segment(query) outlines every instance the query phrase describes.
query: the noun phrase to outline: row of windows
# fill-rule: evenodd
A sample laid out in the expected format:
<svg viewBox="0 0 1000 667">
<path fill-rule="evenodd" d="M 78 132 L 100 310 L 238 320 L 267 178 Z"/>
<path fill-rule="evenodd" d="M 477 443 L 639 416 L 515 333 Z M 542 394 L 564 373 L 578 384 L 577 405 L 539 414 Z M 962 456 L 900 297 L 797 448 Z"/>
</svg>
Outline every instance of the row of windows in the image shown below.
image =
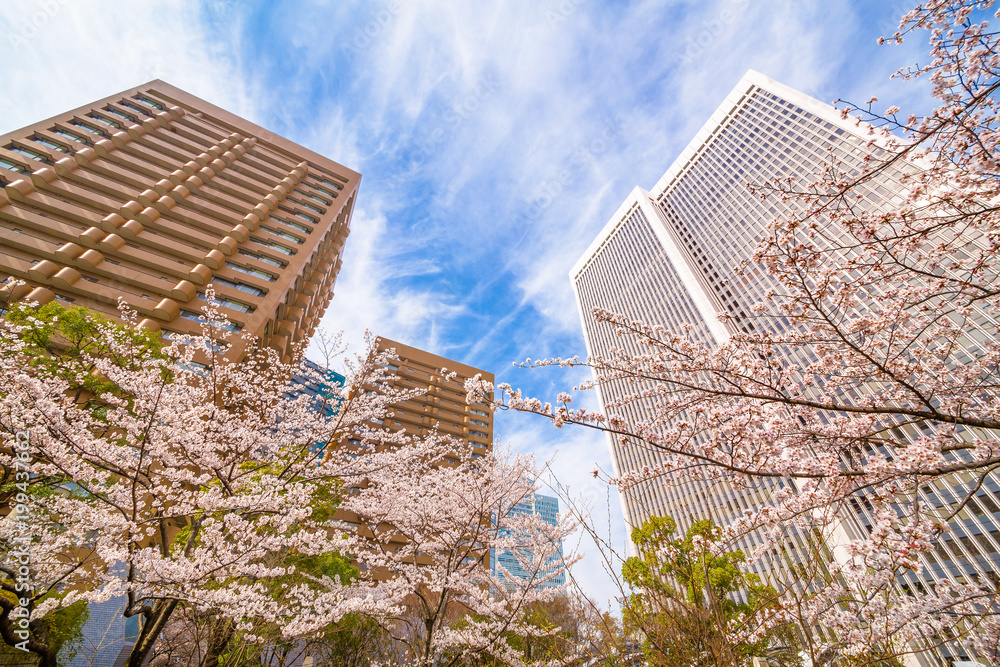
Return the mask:
<svg viewBox="0 0 1000 667">
<path fill-rule="evenodd" d="M 259 228 L 271 234 L 290 241 L 297 244 L 303 244 L 304 240 L 291 234 L 270 226 L 262 225 Z"/>
<path fill-rule="evenodd" d="M 11 144 L 8 149 L 33 160 L 49 164 L 53 161 L 45 154 L 20 145 Z M 41 146 L 60 152 L 72 153 L 73 149 L 36 134 L 30 138 Z M 96 125 L 73 118 L 69 123 L 95 136 L 105 137 L 110 136 Z M 56 126 L 52 131 L 73 141 L 93 145 L 85 136 Z M 140 102 L 152 108 L 163 110 L 163 106 L 140 94 L 138 102 L 127 105 L 142 112 Z M 111 120 L 95 112 L 90 112 L 87 118 L 118 129 L 117 121 Z M 16 172 L 26 173 L 28 169 L 7 159 L 0 158 L 0 167 L 4 167 Z M 108 105 L 104 110 L 124 120 L 138 121 L 137 119 Z M 283 254 L 292 255 L 294 251 L 280 244 L 268 244 L 267 246 Z M 258 254 L 256 258 L 278 266 L 285 266 L 282 262 Z M 268 280 L 274 280 L 273 276 L 261 273 L 256 276 Z M 300 239 L 290 237 L 297 244 L 302 243 Z M 307 228 L 303 225 L 299 229 L 308 232 Z M 77 202 L 72 202 L 76 205 L 82 205 Z M 146 230 L 152 234 L 154 230 Z"/>
<path fill-rule="evenodd" d="M 260 245 L 271 249 L 283 254 L 291 256 L 296 254 L 296 250 L 293 249 L 278 243 L 262 239 L 258 237 L 251 237 L 251 241 Z"/>
<path fill-rule="evenodd" d="M 201 321 L 202 314 L 190 310 L 182 309 L 180 312 L 180 317 L 189 320 L 197 322 Z M 224 324 L 218 322 L 218 328 L 220 328 L 232 332 L 239 332 L 242 328 L 242 324 L 230 321 Z"/>
<path fill-rule="evenodd" d="M 259 278 L 271 282 L 275 282 L 277 279 L 277 275 L 251 267 L 241 265 L 227 261 L 225 266 L 239 272 Z M 266 293 L 262 290 L 259 290 L 259 288 L 251 288 L 261 292 L 261 294 Z M 239 288 L 245 291 L 251 291 L 247 289 Z M 244 287 L 250 288 L 249 284 Z M 244 285 L 242 282 L 237 284 Z"/>
</svg>

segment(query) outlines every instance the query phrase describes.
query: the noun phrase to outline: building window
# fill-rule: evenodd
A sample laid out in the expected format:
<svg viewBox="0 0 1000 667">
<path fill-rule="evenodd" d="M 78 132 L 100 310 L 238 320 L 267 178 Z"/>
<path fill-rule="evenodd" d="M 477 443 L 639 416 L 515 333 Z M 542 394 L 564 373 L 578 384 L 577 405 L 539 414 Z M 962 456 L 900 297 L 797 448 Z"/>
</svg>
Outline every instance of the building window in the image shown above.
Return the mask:
<svg viewBox="0 0 1000 667">
<path fill-rule="evenodd" d="M 273 274 L 253 268 L 240 265 L 227 261 L 225 266 L 239 272 L 266 280 L 270 282 L 275 282 L 278 278 Z M 258 295 L 262 295 L 267 292 L 243 283 L 231 282 L 223 278 L 219 280 L 230 282 L 229 286 L 234 286 L 241 285 L 237 289 L 253 293 L 251 290 L 255 290 Z"/>
<path fill-rule="evenodd" d="M 165 107 L 161 104 L 151 99 L 140 94 L 135 96 L 134 95 L 134 99 L 152 108 L 156 109 L 160 111 L 166 111 Z"/>
<path fill-rule="evenodd" d="M 36 134 L 31 137 L 31 140 L 48 148 L 67 154 L 74 152 L 68 147 L 40 136 Z"/>
<path fill-rule="evenodd" d="M 255 237 L 251 237 L 251 241 L 272 249 L 283 254 L 290 255 L 294 255 L 296 251 L 280 244 L 268 241 Z"/>
<path fill-rule="evenodd" d="M 278 260 L 240 248 L 238 249 L 238 253 L 282 269 L 287 265 L 279 260 Z"/>
<path fill-rule="evenodd" d="M 332 198 L 333 199 L 338 197 L 338 193 L 335 191 L 317 185 L 309 184 L 309 186 L 318 191 Z"/>
<path fill-rule="evenodd" d="M 215 276 L 212 280 L 213 283 L 236 289 L 249 294 L 260 297 L 266 295 L 266 290 L 238 281 L 233 281 L 220 276 Z M 226 265 L 230 268 L 239 268 L 234 265 L 231 266 L 227 261 Z"/>
<path fill-rule="evenodd" d="M 82 121 L 72 120 L 68 123 L 92 134 L 104 137 L 108 136 L 105 132 L 96 127 Z"/>
<path fill-rule="evenodd" d="M 177 362 L 178 367 L 189 372 L 200 375 L 205 375 L 209 373 L 209 368 L 207 365 L 193 361 L 186 362 Z"/>
<path fill-rule="evenodd" d="M 341 191 L 343 186 L 340 184 L 321 177 L 315 177 L 319 182 L 328 187 L 332 188 L 337 191 Z"/>
<path fill-rule="evenodd" d="M 143 108 L 142 105 L 136 103 L 128 99 L 124 99 L 119 102 L 122 106 L 124 106 L 143 115 L 151 118 L 155 116 L 147 109 Z"/>
<path fill-rule="evenodd" d="M 291 198 L 288 198 L 288 200 L 302 207 L 306 208 L 315 212 L 321 215 L 325 213 L 325 209 L 320 208 L 313 204 Z"/>
<path fill-rule="evenodd" d="M 332 205 L 332 201 L 326 199 L 318 195 L 300 190 L 295 190 L 300 194 L 321 204 L 328 207 Z"/>
<path fill-rule="evenodd" d="M 52 164 L 52 160 L 45 155 L 39 152 L 12 144 L 5 147 L 13 152 L 46 164 Z"/>
<path fill-rule="evenodd" d="M 297 244 L 302 244 L 304 241 L 300 238 L 286 232 L 262 225 L 260 228 L 274 235 L 291 241 Z"/>
<path fill-rule="evenodd" d="M 51 129 L 52 132 L 68 139 L 72 141 L 86 145 L 90 145 L 92 143 L 87 138 L 73 132 L 56 127 Z"/>
<path fill-rule="evenodd" d="M 297 217 L 313 224 L 318 224 L 319 220 L 307 214 L 295 210 L 294 215 Z"/>
<path fill-rule="evenodd" d="M 254 313 L 255 307 L 249 304 L 244 303 L 224 296 L 216 295 L 214 299 L 210 301 L 211 303 L 244 313 Z M 202 300 L 209 301 L 203 292 L 198 292 L 198 298 Z"/>
<path fill-rule="evenodd" d="M 239 332 L 242 328 L 242 324 L 231 322 L 224 324 L 220 322 L 215 324 L 218 328 L 233 332 Z M 186 319 L 198 322 L 201 322 L 202 314 L 187 310 L 181 310 L 180 317 Z"/>
<path fill-rule="evenodd" d="M 104 111 L 118 117 L 136 124 L 139 122 L 136 118 L 126 113 L 121 111 L 114 108 L 109 105 L 109 106 L 104 107 Z"/>
<path fill-rule="evenodd" d="M 282 223 L 307 234 L 311 233 L 312 229 L 300 223 L 288 220 L 274 216 L 270 216 L 272 220 Z"/>
<path fill-rule="evenodd" d="M 27 173 L 30 171 L 21 165 L 10 161 L 4 158 L 0 157 L 0 167 L 16 172 L 21 173 Z"/>
<path fill-rule="evenodd" d="M 116 121 L 111 120 L 103 117 L 95 112 L 87 113 L 87 117 L 108 126 L 118 130 L 124 129 L 122 125 Z"/>
</svg>

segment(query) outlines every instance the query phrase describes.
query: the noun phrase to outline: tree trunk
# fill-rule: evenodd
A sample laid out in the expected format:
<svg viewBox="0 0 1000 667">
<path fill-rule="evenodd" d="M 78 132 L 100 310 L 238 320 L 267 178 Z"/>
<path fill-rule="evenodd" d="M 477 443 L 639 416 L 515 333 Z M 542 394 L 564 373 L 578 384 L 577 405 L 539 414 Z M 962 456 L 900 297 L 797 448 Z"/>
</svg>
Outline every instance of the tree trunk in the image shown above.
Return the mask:
<svg viewBox="0 0 1000 667">
<path fill-rule="evenodd" d="M 431 648 L 434 626 L 434 619 L 425 619 L 426 637 L 421 665 L 430 665 Z"/>
<path fill-rule="evenodd" d="M 152 611 L 144 623 L 137 640 L 124 667 L 141 667 L 149 654 L 177 604 L 177 600 L 158 600 L 153 606 Z"/>
<path fill-rule="evenodd" d="M 50 648 L 48 644 L 38 639 L 38 622 L 30 623 L 32 632 L 27 640 L 21 639 L 15 632 L 15 625 L 10 616 L 14 609 L 13 603 L 5 599 L 2 599 L 0 618 L 0 636 L 7 645 L 13 648 L 24 642 L 29 652 L 37 656 L 39 661 L 37 667 L 58 667 L 56 652 Z"/>
<path fill-rule="evenodd" d="M 713 639 L 712 643 L 717 645 L 713 648 L 717 664 L 734 665 L 735 661 L 728 645 L 728 639 L 726 635 L 726 623 L 719 609 L 715 595 L 710 583 L 709 572 L 706 558 L 702 553 L 702 561 L 705 591 L 710 613 L 714 621 L 715 629 L 710 635 Z"/>
<path fill-rule="evenodd" d="M 235 629 L 234 625 L 231 619 L 227 618 L 220 618 L 217 623 L 213 625 L 206 653 L 201 663 L 201 667 L 218 667 L 222 654 L 227 648 L 233 637 Z"/>
</svg>

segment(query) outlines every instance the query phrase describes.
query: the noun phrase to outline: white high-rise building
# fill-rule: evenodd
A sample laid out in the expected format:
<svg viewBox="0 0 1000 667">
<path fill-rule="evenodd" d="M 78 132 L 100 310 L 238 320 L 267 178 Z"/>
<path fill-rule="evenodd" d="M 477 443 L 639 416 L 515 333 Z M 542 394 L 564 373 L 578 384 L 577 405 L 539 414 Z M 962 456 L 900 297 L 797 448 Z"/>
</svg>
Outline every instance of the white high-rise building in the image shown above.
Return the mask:
<svg viewBox="0 0 1000 667">
<path fill-rule="evenodd" d="M 858 168 L 870 137 L 850 119 L 844 120 L 836 109 L 753 71 L 748 72 L 651 191 L 636 187 L 570 272 L 589 354 L 598 356 L 633 343 L 615 335 L 610 325 L 595 322 L 591 310 L 601 308 L 679 332 L 689 326 L 691 337 L 716 345 L 736 331 L 778 326 L 774 321 L 745 317 L 752 305 L 763 300 L 776 283 L 761 271 L 736 274 L 774 219 L 793 213 L 797 202 L 780 203 L 754 195 L 746 187 L 789 176 L 798 179 L 816 173 L 833 158 L 846 170 Z M 921 576 L 910 572 L 904 585 L 921 589 L 927 580 L 974 578 L 1000 571 L 1000 483 L 989 475 L 978 490 L 958 478 L 921 487 L 922 498 L 930 507 L 943 508 L 974 493 L 978 512 L 951 521 L 951 531 L 926 558 Z M 753 489 L 736 489 L 724 480 L 703 483 L 649 480 L 631 488 L 620 495 L 628 530 L 652 516 L 673 516 L 681 531 L 700 518 L 726 525 L 743 510 L 766 504 L 772 490 L 790 481 L 765 481 Z M 636 387 L 606 382 L 597 389 L 602 410 L 635 422 L 651 418 L 654 405 L 640 400 L 624 400 Z M 608 436 L 616 475 L 657 468 L 662 454 L 638 441 L 624 445 Z M 787 562 L 803 559 L 809 552 L 801 534 L 789 528 L 784 552 L 747 565 L 766 579 L 780 574 Z M 854 191 L 865 196 L 857 203 L 872 210 L 891 205 L 899 190 L 895 172 L 889 170 Z M 872 523 L 861 498 L 843 524 L 848 537 L 860 538 Z M 748 535 L 741 546 L 746 550 L 761 543 L 756 535 Z M 793 357 L 784 361 L 795 364 L 807 361 Z M 720 313 L 732 318 L 723 323 Z"/>
</svg>

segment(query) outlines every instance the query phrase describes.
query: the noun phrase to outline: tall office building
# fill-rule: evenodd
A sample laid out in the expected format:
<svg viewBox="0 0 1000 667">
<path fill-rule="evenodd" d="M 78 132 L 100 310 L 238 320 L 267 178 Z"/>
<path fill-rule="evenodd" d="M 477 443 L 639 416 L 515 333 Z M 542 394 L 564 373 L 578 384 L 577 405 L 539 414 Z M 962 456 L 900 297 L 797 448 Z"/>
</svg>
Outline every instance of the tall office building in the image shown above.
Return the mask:
<svg viewBox="0 0 1000 667">
<path fill-rule="evenodd" d="M 677 331 L 689 325 L 691 337 L 711 345 L 725 341 L 732 332 L 779 326 L 775 321 L 745 318 L 750 308 L 779 286 L 761 270 L 750 270 L 737 277 L 736 270 L 748 260 L 770 221 L 796 212 L 797 203 L 761 199 L 746 188 L 747 183 L 767 183 L 778 177 L 805 178 L 836 158 L 845 171 L 859 168 L 869 140 L 864 128 L 842 118 L 837 110 L 755 72 L 748 72 L 651 191 L 635 188 L 572 269 L 571 275 L 589 354 L 596 355 L 635 344 L 616 337 L 610 325 L 595 323 L 590 311 L 602 308 Z M 1000 526 L 994 512 L 1000 508 L 1000 483 L 990 474 L 977 491 L 971 482 L 956 477 L 920 487 L 921 498 L 929 507 L 943 508 L 973 492 L 982 510 L 949 518 L 951 532 L 942 536 L 934 553 L 926 555 L 922 574 L 908 573 L 902 585 L 922 590 L 925 582 L 943 578 L 979 580 L 1000 571 Z M 737 489 L 723 480 L 709 483 L 646 481 L 621 494 L 623 513 L 630 529 L 652 516 L 671 515 L 683 531 L 695 520 L 710 518 L 725 525 L 746 509 L 766 504 L 774 488 L 791 482 L 764 480 L 753 489 Z M 609 439 L 616 476 L 657 467 L 659 452 L 640 443 L 622 444 Z M 898 173 L 889 169 L 859 187 L 857 205 L 879 210 L 898 196 Z M 781 575 L 786 561 L 807 557 L 809 550 L 803 536 L 791 527 L 786 536 L 787 552 L 749 565 L 761 576 Z M 861 501 L 843 523 L 848 537 L 860 538 L 874 521 Z M 634 422 L 650 417 L 653 403 L 633 401 L 611 410 Z M 600 386 L 598 393 L 602 408 L 623 398 L 635 388 L 613 383 Z M 784 362 L 802 365 L 808 361 L 788 350 Z M 748 535 L 741 546 L 746 550 L 761 543 L 758 536 Z M 723 312 L 732 318 L 724 323 L 719 316 Z"/>
<path fill-rule="evenodd" d="M 117 317 L 119 298 L 140 314 L 142 326 L 165 333 L 197 334 L 207 284 L 213 284 L 217 301 L 234 331 L 249 332 L 288 358 L 293 344 L 308 340 L 329 302 L 349 227 L 360 175 L 320 155 L 163 82 L 153 81 L 0 137 L 0 313 L 13 301 L 61 301 Z M 138 631 L 138 618 L 121 619 L 122 598 L 93 605 L 74 664 L 107 667 L 124 663 Z M 234 336 L 233 356 L 242 355 L 244 342 Z"/>
<path fill-rule="evenodd" d="M 523 500 L 515 506 L 512 515 L 517 516 L 527 516 L 536 515 L 541 517 L 548 524 L 554 526 L 558 524 L 559 506 L 558 498 L 536 493 Z M 510 576 L 525 581 L 536 574 L 526 572 L 517 556 L 509 550 L 496 554 L 495 550 L 491 550 L 491 565 L 494 575 L 498 574 L 497 565 L 502 566 Z M 540 585 L 544 588 L 557 588 L 566 584 L 566 571 L 562 571 Z M 552 573 L 552 569 L 559 565 L 563 556 L 562 546 L 561 542 L 557 547 L 557 552 L 548 561 L 549 568 L 540 573 L 544 576 Z M 524 555 L 532 554 L 531 550 L 525 550 Z"/>
<path fill-rule="evenodd" d="M 0 282 L 0 303 L 25 299 L 44 303 L 56 299 L 116 316 L 119 298 L 138 313 L 144 326 L 166 332 L 198 333 L 205 286 L 211 284 L 233 330 L 248 332 L 288 356 L 292 345 L 309 338 L 331 299 L 361 175 L 333 161 L 161 81 L 153 81 L 0 137 Z M 234 339 L 234 355 L 241 355 L 244 342 Z"/>
<path fill-rule="evenodd" d="M 396 378 L 390 382 L 395 387 L 423 392 L 419 396 L 390 405 L 388 412 L 379 422 L 380 427 L 393 432 L 402 431 L 411 436 L 424 436 L 436 433 L 457 438 L 471 446 L 470 454 L 473 459 L 483 457 L 493 446 L 493 414 L 485 404 L 467 403 L 464 382 L 478 374 L 485 380 L 494 382 L 493 374 L 453 360 L 380 336 L 376 341 L 377 351 L 392 351 L 396 358 L 387 368 Z M 336 516 L 346 522 L 360 524 L 364 523 L 356 513 L 341 509 Z M 392 578 L 393 573 L 386 570 L 375 570 L 370 573 L 376 579 Z M 367 572 L 368 565 L 361 556 L 356 566 Z M 417 564 L 430 563 L 429 556 L 425 554 Z M 450 463 L 457 463 L 460 455 L 457 451 Z M 349 441 L 348 446 L 361 445 L 360 441 Z M 371 538 L 371 533 L 365 528 L 361 533 Z M 401 544 L 404 538 L 397 536 L 392 539 Z M 452 379 L 446 376 L 452 372 L 456 374 Z"/>
<path fill-rule="evenodd" d="M 303 395 L 310 396 L 310 402 L 317 413 L 325 417 L 331 417 L 335 413 L 342 399 L 339 394 L 347 382 L 345 376 L 308 359 L 302 359 L 303 373 L 294 375 L 290 380 L 290 387 L 285 397 L 293 399 Z"/>
<path fill-rule="evenodd" d="M 481 456 L 493 446 L 493 414 L 484 404 L 467 404 L 464 382 L 479 373 L 485 381 L 494 382 L 494 374 L 380 336 L 377 341 L 378 350 L 394 350 L 398 360 L 389 368 L 397 377 L 393 384 L 404 388 L 425 390 L 426 394 L 391 407 L 393 414 L 385 420 L 384 426 L 392 430 L 403 430 L 414 435 L 426 435 L 435 429 L 443 435 L 455 436 L 473 446 L 473 457 Z M 456 373 L 454 379 L 447 379 L 442 373 L 442 369 Z"/>
</svg>

